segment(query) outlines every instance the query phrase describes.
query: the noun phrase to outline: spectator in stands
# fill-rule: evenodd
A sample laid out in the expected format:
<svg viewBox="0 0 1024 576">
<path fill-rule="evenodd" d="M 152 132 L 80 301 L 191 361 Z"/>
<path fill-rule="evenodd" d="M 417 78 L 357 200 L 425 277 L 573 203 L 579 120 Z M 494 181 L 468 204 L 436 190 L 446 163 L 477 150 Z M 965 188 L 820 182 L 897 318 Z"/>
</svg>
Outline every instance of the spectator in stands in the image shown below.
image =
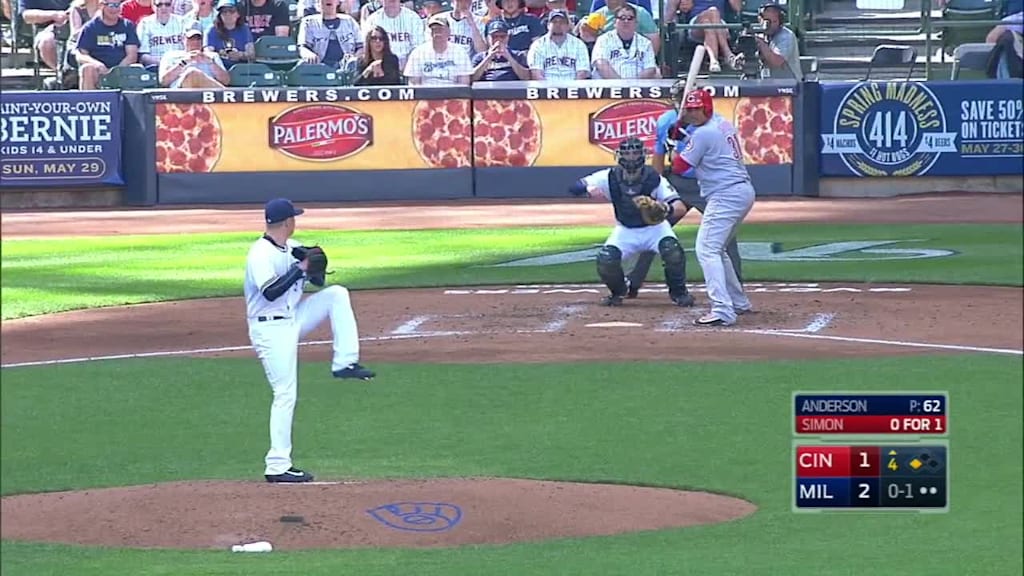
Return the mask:
<svg viewBox="0 0 1024 576">
<path fill-rule="evenodd" d="M 690 24 L 723 24 L 723 14 L 726 8 L 726 0 L 668 0 L 666 4 L 666 15 L 673 15 L 677 18 Z M 698 44 L 703 43 L 706 49 L 709 62 L 708 68 L 712 73 L 721 71 L 721 59 L 731 64 L 733 68 L 737 68 L 738 64 L 729 44 L 729 33 L 727 28 L 714 28 L 712 29 L 688 29 L 688 36 L 690 40 Z M 738 14 L 742 9 L 742 0 L 728 0 L 731 9 Z"/>
<path fill-rule="evenodd" d="M 510 49 L 518 51 L 528 51 L 532 43 L 539 38 L 545 36 L 546 31 L 544 26 L 539 19 L 534 16 L 524 13 L 525 0 L 498 0 L 502 13 L 500 17 L 509 27 L 509 36 L 508 45 Z"/>
<path fill-rule="evenodd" d="M 132 22 L 137 26 L 144 17 L 154 14 L 153 0 L 128 0 L 122 4 L 122 17 Z"/>
<path fill-rule="evenodd" d="M 580 38 L 589 43 L 593 43 L 600 34 L 610 33 L 615 30 L 616 22 L 615 15 L 620 7 L 627 5 L 626 0 L 608 0 L 605 6 L 590 13 L 587 18 L 583 19 L 577 29 Z M 637 16 L 637 33 L 647 38 L 651 43 L 655 53 L 659 52 L 661 43 L 660 31 L 650 12 L 634 3 L 629 3 L 635 9 Z"/>
<path fill-rule="evenodd" d="M 658 17 L 657 12 L 658 2 L 652 2 L 652 0 L 638 0 L 632 3 L 648 11 L 655 20 Z M 597 11 L 606 6 L 606 0 L 595 0 L 592 4 L 590 10 L 591 13 Z"/>
<path fill-rule="evenodd" d="M 191 11 L 185 17 L 189 27 L 197 29 L 204 33 L 214 25 L 216 17 L 216 13 L 213 7 L 215 0 L 196 0 L 196 3 Z"/>
<path fill-rule="evenodd" d="M 450 32 L 450 43 L 460 46 L 466 49 L 470 57 L 480 52 L 487 50 L 487 43 L 484 38 L 483 23 L 471 12 L 471 0 L 455 0 L 455 7 L 450 11 L 442 14 L 448 19 Z"/>
<path fill-rule="evenodd" d="M 181 51 L 185 49 L 185 38 L 184 34 L 189 25 L 184 17 L 172 13 L 172 0 L 155 0 L 156 13 L 145 17 L 140 21 L 137 30 L 140 42 L 139 55 L 140 62 L 148 68 L 158 68 L 165 53 L 172 51 Z"/>
<path fill-rule="evenodd" d="M 239 7 L 241 18 L 248 28 L 254 42 L 263 36 L 271 36 L 288 37 L 290 33 L 290 14 L 286 0 L 248 0 Z"/>
<path fill-rule="evenodd" d="M 403 69 L 412 50 L 424 43 L 424 23 L 417 13 L 403 6 L 399 0 L 383 0 L 382 8 L 371 14 L 366 20 L 361 23 L 361 31 L 364 36 L 375 27 L 379 26 L 388 32 L 391 48 L 394 53 L 399 59 L 400 64 Z"/>
<path fill-rule="evenodd" d="M 359 23 L 365 22 L 371 14 L 382 8 L 383 5 L 381 0 L 370 0 L 365 2 L 360 9 Z M 310 1 L 314 0 L 307 0 Z"/>
<path fill-rule="evenodd" d="M 69 53 L 73 53 L 75 47 L 83 26 L 94 17 L 99 11 L 101 7 L 100 0 L 73 0 L 69 13 L 69 18 L 70 32 L 67 49 Z"/>
<path fill-rule="evenodd" d="M 486 52 L 477 52 L 472 61 L 474 67 L 472 75 L 472 81 L 526 81 L 532 79 L 527 62 L 527 53 L 520 51 L 513 51 L 508 48 L 508 26 L 500 19 L 488 23 L 486 30 L 491 45 Z"/>
<path fill-rule="evenodd" d="M 471 0 L 471 10 L 478 19 L 484 19 L 490 13 L 490 9 L 494 3 L 489 0 Z"/>
<path fill-rule="evenodd" d="M 416 6 L 415 11 L 425 20 L 437 13 L 442 13 L 451 10 L 451 6 L 448 1 L 436 0 L 416 0 Z"/>
<path fill-rule="evenodd" d="M 246 25 L 241 22 L 241 18 L 234 0 L 218 0 L 216 7 L 217 14 L 213 26 L 205 32 L 205 47 L 219 54 L 228 68 L 239 62 L 250 61 L 254 54 L 254 43 L 251 33 Z"/>
<path fill-rule="evenodd" d="M 359 64 L 356 85 L 397 85 L 402 83 L 401 69 L 399 65 L 398 57 L 391 51 L 389 35 L 383 28 L 377 26 L 370 30 L 365 39 L 365 44 Z"/>
<path fill-rule="evenodd" d="M 549 13 L 554 10 L 564 10 L 570 15 L 570 24 L 575 26 L 577 19 L 575 13 L 575 7 L 576 1 L 574 0 L 570 3 L 565 0 L 546 0 L 543 9 L 531 11 L 528 12 L 534 15 L 541 19 L 542 22 L 546 22 Z"/>
<path fill-rule="evenodd" d="M 103 0 L 99 15 L 88 22 L 83 26 L 76 49 L 76 60 L 79 66 L 79 87 L 83 90 L 95 90 L 104 76 L 114 67 L 133 65 L 137 63 L 140 44 L 134 23 L 121 16 L 121 0 Z"/>
<path fill-rule="evenodd" d="M 527 58 L 533 80 L 572 80 L 585 79 L 590 76 L 590 59 L 586 45 L 578 38 L 570 34 L 569 15 L 564 11 L 552 11 L 548 18 L 548 33 L 537 40 L 530 46 Z"/>
<path fill-rule="evenodd" d="M 463 48 L 450 44 L 449 39 L 450 32 L 447 18 L 440 13 L 429 18 L 427 23 L 431 38 L 412 51 L 404 70 L 404 74 L 411 85 L 469 85 L 472 68 L 467 51 Z"/>
<path fill-rule="evenodd" d="M 994 27 L 986 37 L 986 42 L 995 45 L 991 53 L 987 72 L 987 77 L 1001 79 L 1020 78 L 1024 77 L 1024 34 L 1024 12 L 1018 12 L 1002 18 L 1003 24 Z"/>
<path fill-rule="evenodd" d="M 214 52 L 203 50 L 203 33 L 192 27 L 185 32 L 185 46 L 183 50 L 172 50 L 164 54 L 160 62 L 158 77 L 161 85 L 172 88 L 223 88 L 230 83 L 230 76 L 219 55 Z"/>
<path fill-rule="evenodd" d="M 355 55 L 362 47 L 362 39 L 359 32 L 359 26 L 351 16 L 338 12 L 339 0 L 320 0 L 320 13 L 304 17 L 300 22 L 297 37 L 301 58 L 307 63 L 322 63 L 336 68 L 346 55 Z"/>
<path fill-rule="evenodd" d="M 172 0 L 172 13 L 181 16 L 185 16 L 195 9 L 195 2 L 192 0 Z"/>
<path fill-rule="evenodd" d="M 764 37 L 757 35 L 756 39 L 758 51 L 768 77 L 775 78 L 795 78 L 798 82 L 803 79 L 797 37 L 790 29 L 782 24 L 785 17 L 785 10 L 778 4 L 771 2 L 762 6 L 759 11 L 761 22 L 765 30 Z M 733 62 L 738 63 L 742 62 L 742 55 L 737 55 Z"/>
<path fill-rule="evenodd" d="M 618 9 L 615 15 L 615 30 L 598 37 L 591 56 L 593 63 L 593 77 L 603 79 L 632 78 L 649 79 L 660 77 L 652 44 L 646 37 L 637 34 L 637 10 L 634 6 L 627 4 Z"/>
<path fill-rule="evenodd" d="M 53 70 L 58 67 L 57 28 L 62 28 L 67 26 L 69 18 L 68 10 L 70 5 L 70 0 L 19 0 L 19 13 L 22 19 L 26 24 L 44 27 L 36 34 L 34 45 L 44 63 Z"/>
</svg>

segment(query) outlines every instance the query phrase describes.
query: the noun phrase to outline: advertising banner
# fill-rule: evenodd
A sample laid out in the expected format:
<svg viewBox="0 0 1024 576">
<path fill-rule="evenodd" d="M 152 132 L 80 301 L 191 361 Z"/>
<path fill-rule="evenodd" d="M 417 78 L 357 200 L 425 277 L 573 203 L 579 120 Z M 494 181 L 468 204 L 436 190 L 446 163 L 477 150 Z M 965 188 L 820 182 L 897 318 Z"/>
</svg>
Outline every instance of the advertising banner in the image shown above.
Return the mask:
<svg viewBox="0 0 1024 576">
<path fill-rule="evenodd" d="M 989 80 L 976 82 L 867 82 L 822 85 L 821 152 L 821 174 L 825 176 L 919 176 L 1020 175 L 1024 169 L 1024 131 L 1022 127 L 1022 96 L 1020 82 Z"/>
<path fill-rule="evenodd" d="M 122 185 L 121 160 L 122 113 L 120 93 L 115 91 L 34 92 L 2 91 L 0 95 L 0 186 L 11 187 L 61 186 L 99 184 Z"/>
<path fill-rule="evenodd" d="M 442 91 L 404 88 L 387 90 L 386 99 L 379 98 L 385 93 L 363 89 L 301 90 L 242 90 L 210 92 L 209 98 L 201 91 L 184 94 L 168 93 L 154 94 L 157 173 L 208 173 L 471 168 L 471 137 L 469 89 Z"/>
<path fill-rule="evenodd" d="M 525 89 L 497 88 L 479 89 L 473 88 L 474 122 L 473 148 L 475 167 L 570 166 L 597 166 L 612 162 L 617 144 L 627 136 L 637 136 L 653 149 L 658 118 L 671 108 L 667 89 L 647 90 L 633 95 L 628 88 L 617 88 L 617 94 L 609 90 L 591 89 Z M 718 95 L 714 101 L 714 111 L 733 123 L 741 134 L 745 162 L 750 165 L 777 165 L 793 163 L 793 97 L 774 88 L 766 92 L 762 87 L 759 95 Z"/>
</svg>

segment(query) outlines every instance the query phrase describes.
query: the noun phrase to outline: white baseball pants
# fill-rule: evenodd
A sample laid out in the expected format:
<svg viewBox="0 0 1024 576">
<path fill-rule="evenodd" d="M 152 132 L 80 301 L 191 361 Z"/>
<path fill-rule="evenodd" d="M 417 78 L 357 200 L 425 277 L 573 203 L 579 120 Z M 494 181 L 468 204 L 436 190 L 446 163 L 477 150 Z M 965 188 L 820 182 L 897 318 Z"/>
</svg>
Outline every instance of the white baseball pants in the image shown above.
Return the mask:
<svg viewBox="0 0 1024 576">
<path fill-rule="evenodd" d="M 270 413 L 270 448 L 265 457 L 265 475 L 280 475 L 292 467 L 291 453 L 292 447 L 291 435 L 294 410 L 297 399 L 298 342 L 329 317 L 331 323 L 333 346 L 332 370 L 339 370 L 359 360 L 358 330 L 348 291 L 343 286 L 331 285 L 299 302 L 293 318 L 260 322 L 250 319 L 249 330 L 250 340 L 262 364 L 273 395 Z"/>
<path fill-rule="evenodd" d="M 663 237 L 676 237 L 673 229 L 666 220 L 656 225 L 639 228 L 630 228 L 617 223 L 604 244 L 618 247 L 622 254 L 622 261 L 625 262 L 632 257 L 641 252 L 658 252 L 658 244 Z"/>
<path fill-rule="evenodd" d="M 707 203 L 697 235 L 695 251 L 704 275 L 708 296 L 712 303 L 711 313 L 729 325 L 735 324 L 737 316 L 736 309 L 749 309 L 751 305 L 736 274 L 735 269 L 725 249 L 753 205 L 756 193 L 750 184 L 744 184 L 725 191 L 717 191 L 707 198 Z"/>
</svg>

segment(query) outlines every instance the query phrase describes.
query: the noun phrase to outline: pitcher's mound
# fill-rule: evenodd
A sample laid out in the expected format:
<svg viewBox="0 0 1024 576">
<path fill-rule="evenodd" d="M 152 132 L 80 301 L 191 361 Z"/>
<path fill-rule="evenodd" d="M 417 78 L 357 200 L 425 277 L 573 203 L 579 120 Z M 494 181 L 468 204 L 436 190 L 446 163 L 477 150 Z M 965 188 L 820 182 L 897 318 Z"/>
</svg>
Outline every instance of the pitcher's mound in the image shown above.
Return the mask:
<svg viewBox="0 0 1024 576">
<path fill-rule="evenodd" d="M 318 483 L 288 485 L 257 482 L 180 482 L 118 488 L 11 496 L 2 499 L 2 538 L 123 547 L 228 549 L 235 544 L 269 540 L 276 549 L 375 547 L 429 547 L 508 542 L 622 533 L 724 522 L 752 514 L 757 508 L 745 500 L 710 493 L 633 486 L 488 478 Z"/>
</svg>

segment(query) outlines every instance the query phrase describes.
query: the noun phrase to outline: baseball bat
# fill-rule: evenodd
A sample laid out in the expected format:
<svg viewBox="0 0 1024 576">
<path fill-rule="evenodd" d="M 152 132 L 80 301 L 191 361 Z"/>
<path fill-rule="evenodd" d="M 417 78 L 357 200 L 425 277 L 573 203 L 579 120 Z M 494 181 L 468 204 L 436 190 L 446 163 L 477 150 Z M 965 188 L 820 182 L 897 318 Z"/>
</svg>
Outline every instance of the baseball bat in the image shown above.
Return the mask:
<svg viewBox="0 0 1024 576">
<path fill-rule="evenodd" d="M 684 98 L 680 100 L 679 106 L 680 108 L 679 113 L 682 114 L 682 107 L 686 95 L 694 89 L 698 73 L 703 62 L 706 50 L 705 46 L 701 44 L 696 47 L 688 72 L 684 88 Z"/>
</svg>

